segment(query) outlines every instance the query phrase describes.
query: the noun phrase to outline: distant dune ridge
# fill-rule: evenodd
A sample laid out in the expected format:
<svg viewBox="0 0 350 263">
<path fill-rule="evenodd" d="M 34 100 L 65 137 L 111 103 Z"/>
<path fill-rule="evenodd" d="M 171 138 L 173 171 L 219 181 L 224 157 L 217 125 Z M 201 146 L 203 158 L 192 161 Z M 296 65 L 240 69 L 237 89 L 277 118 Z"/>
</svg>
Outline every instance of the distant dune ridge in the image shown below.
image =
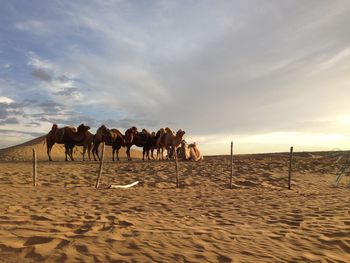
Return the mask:
<svg viewBox="0 0 350 263">
<path fill-rule="evenodd" d="M 38 161 L 43 161 L 48 160 L 45 136 L 41 136 L 27 142 L 14 146 L 3 149 L 0 149 L 0 161 L 28 161 L 32 160 L 33 156 L 32 149 L 34 148 L 36 149 L 37 157 Z M 65 152 L 64 145 L 60 144 L 54 144 L 52 151 L 52 157 L 54 161 L 60 161 L 64 160 L 65 156 Z M 82 147 L 77 145 L 74 149 L 74 158 L 79 161 L 82 160 Z M 139 151 L 135 145 L 133 148 L 131 151 L 131 156 L 134 158 L 141 158 L 143 153 Z M 106 146 L 105 150 L 105 154 L 106 160 L 110 160 L 112 155 L 112 150 L 110 146 Z M 122 158 L 126 158 L 126 148 L 121 148 L 119 155 Z M 93 161 L 93 156 L 91 152 L 91 157 Z M 89 157 L 86 155 L 87 161 Z"/>
<path fill-rule="evenodd" d="M 349 179 L 345 177 L 338 188 L 331 187 L 341 166 L 329 153 L 296 153 L 294 158 L 291 190 L 287 190 L 288 153 L 239 155 L 234 157 L 233 189 L 228 189 L 230 170 L 230 156 L 209 156 L 198 162 L 179 161 L 180 188 L 176 189 L 174 161 L 128 161 L 124 158 L 119 162 L 104 162 L 100 189 L 94 189 L 99 164 L 95 162 L 63 162 L 63 147 L 55 144 L 53 158 L 61 162 L 38 162 L 37 188 L 32 186 L 32 164 L 28 162 L 12 162 L 8 160 L 30 160 L 34 146 L 40 159 L 47 160 L 46 148 L 41 137 L 26 143 L 0 151 L 1 156 L 0 167 L 0 262 L 222 262 L 350 262 L 350 214 L 349 189 L 344 185 Z M 125 185 L 139 180 L 138 185 L 128 189 L 106 189 L 109 184 Z"/>
</svg>

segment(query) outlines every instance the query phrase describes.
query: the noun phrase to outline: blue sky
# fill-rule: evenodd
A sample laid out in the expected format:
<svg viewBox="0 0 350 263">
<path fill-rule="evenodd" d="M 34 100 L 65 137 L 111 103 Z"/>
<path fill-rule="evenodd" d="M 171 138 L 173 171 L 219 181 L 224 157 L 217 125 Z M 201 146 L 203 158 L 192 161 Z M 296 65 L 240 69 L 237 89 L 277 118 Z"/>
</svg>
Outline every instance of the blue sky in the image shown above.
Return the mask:
<svg viewBox="0 0 350 263">
<path fill-rule="evenodd" d="M 235 140 L 237 152 L 266 152 L 287 150 L 291 144 L 298 150 L 326 150 L 335 148 L 350 149 L 350 28 L 350 1 L 111 1 L 2 1 L 0 12 L 0 117 L 1 148 L 26 141 L 49 131 L 52 124 L 69 125 L 90 124 L 93 132 L 102 123 L 123 131 L 132 125 L 153 130 L 168 126 L 176 130 L 180 128 L 186 130 L 187 140 L 197 142 L 206 154 L 228 153 L 230 140 Z"/>
</svg>

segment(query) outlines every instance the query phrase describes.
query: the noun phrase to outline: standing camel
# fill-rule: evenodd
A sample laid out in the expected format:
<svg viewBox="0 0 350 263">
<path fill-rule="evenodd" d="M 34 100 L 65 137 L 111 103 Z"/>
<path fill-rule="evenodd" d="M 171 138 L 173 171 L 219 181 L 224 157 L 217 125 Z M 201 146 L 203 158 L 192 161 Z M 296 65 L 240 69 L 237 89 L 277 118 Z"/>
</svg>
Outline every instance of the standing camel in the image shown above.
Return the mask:
<svg viewBox="0 0 350 263">
<path fill-rule="evenodd" d="M 68 161 L 67 155 L 73 160 L 72 151 L 74 145 L 80 144 L 84 142 L 87 136 L 87 132 L 91 128 L 82 124 L 77 129 L 73 127 L 67 127 L 58 128 L 57 124 L 54 124 L 50 132 L 46 135 L 47 153 L 50 161 L 52 161 L 51 152 L 52 148 L 55 143 L 60 144 L 65 144 L 65 160 Z"/>
<path fill-rule="evenodd" d="M 103 126 L 99 127 L 94 137 L 94 146 L 92 151 L 95 162 L 96 160 L 96 155 L 99 161 L 100 157 L 98 151 L 99 145 L 103 142 L 107 145 L 112 146 L 112 160 L 115 161 L 115 152 L 117 156 L 117 160 L 119 161 L 119 152 L 120 148 L 125 146 L 125 140 L 123 134 L 117 129 L 108 129 L 105 125 L 101 125 Z"/>
<path fill-rule="evenodd" d="M 163 139 L 165 134 L 165 130 L 166 129 L 162 128 L 156 133 L 156 144 L 157 154 L 156 159 L 159 160 L 164 160 L 163 152 L 164 150 L 164 146 Z"/>
<path fill-rule="evenodd" d="M 155 145 L 155 141 L 152 135 L 146 130 L 144 128 L 142 132 L 138 132 L 137 128 L 136 127 L 132 127 L 125 131 L 125 144 L 127 148 L 126 152 L 128 160 L 131 161 L 130 150 L 132 146 L 132 145 L 136 145 L 138 147 L 143 147 L 143 160 L 145 160 L 145 156 L 147 153 L 147 158 L 149 158 L 149 152 L 154 145 Z"/>
<path fill-rule="evenodd" d="M 146 140 L 146 141 L 143 147 L 143 161 L 145 158 L 145 154 L 148 161 L 151 158 L 154 159 L 153 153 L 156 146 L 156 142 L 157 140 L 155 132 L 150 133 L 148 130 L 144 129 L 143 129 L 141 133 L 142 134 L 143 134 Z M 151 157 L 150 158 L 150 153 L 151 153 Z"/>
<path fill-rule="evenodd" d="M 73 154 L 73 150 L 74 146 L 83 146 L 83 161 L 85 161 L 85 156 L 87 151 L 88 155 L 88 157 L 91 162 L 91 152 L 93 145 L 93 140 L 94 136 L 91 132 L 87 131 L 86 134 L 85 140 L 81 142 L 74 144 L 76 145 L 71 145 L 71 148 L 69 149 L 71 153 L 72 156 Z"/>
<path fill-rule="evenodd" d="M 160 146 L 163 147 L 168 150 L 167 151 L 168 159 L 171 159 L 177 151 L 177 149 L 180 145 L 183 139 L 183 137 L 185 133 L 186 132 L 180 129 L 174 134 L 172 130 L 171 129 L 167 127 L 166 129 L 165 127 L 165 132 L 162 136 L 160 142 Z"/>
</svg>

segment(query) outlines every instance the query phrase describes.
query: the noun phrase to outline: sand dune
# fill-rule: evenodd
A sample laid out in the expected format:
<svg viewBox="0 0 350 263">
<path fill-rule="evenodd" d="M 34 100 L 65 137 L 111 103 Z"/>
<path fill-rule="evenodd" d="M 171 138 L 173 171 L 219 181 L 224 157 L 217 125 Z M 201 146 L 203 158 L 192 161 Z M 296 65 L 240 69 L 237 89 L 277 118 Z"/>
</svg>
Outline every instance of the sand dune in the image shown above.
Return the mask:
<svg viewBox="0 0 350 263">
<path fill-rule="evenodd" d="M 226 156 L 206 157 L 201 163 L 179 162 L 181 189 L 175 189 L 174 162 L 158 161 L 144 162 L 140 160 L 115 162 L 106 162 L 102 179 L 102 189 L 93 189 L 98 164 L 93 162 L 38 162 L 39 185 L 35 188 L 31 186 L 31 162 L 0 162 L 0 212 L 0 262 L 219 262 L 350 262 L 350 219 L 349 188 L 345 187 L 346 177 L 338 188 L 331 187 L 340 165 L 326 153 L 298 153 L 295 157 L 292 190 L 287 190 L 288 154 L 269 154 L 235 156 L 234 167 L 234 189 L 227 189 L 230 167 L 230 158 Z M 139 185 L 130 189 L 105 189 L 110 183 L 125 184 L 139 180 Z"/>
</svg>

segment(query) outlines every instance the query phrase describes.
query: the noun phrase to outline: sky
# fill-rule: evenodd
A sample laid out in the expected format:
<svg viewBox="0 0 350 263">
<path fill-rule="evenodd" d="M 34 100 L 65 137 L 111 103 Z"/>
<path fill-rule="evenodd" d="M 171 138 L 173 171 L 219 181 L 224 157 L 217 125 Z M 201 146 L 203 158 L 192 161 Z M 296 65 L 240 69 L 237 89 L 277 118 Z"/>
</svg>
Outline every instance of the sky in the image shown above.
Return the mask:
<svg viewBox="0 0 350 263">
<path fill-rule="evenodd" d="M 168 0 L 161 1 L 91 0 L 10 1 L 0 0 L 0 148 L 18 144 L 49 132 L 53 123 L 63 126 L 77 126 L 82 123 L 89 125 L 93 133 L 102 124 L 124 131 L 131 126 L 155 131 L 162 127 L 186 130 L 185 139 L 190 142 L 195 141 L 204 154 L 224 154 L 230 152 L 230 142 L 234 141 L 235 153 L 248 153 L 288 151 L 293 144 L 295 151 L 350 149 L 350 1 L 307 0 L 275 1 Z"/>
</svg>

